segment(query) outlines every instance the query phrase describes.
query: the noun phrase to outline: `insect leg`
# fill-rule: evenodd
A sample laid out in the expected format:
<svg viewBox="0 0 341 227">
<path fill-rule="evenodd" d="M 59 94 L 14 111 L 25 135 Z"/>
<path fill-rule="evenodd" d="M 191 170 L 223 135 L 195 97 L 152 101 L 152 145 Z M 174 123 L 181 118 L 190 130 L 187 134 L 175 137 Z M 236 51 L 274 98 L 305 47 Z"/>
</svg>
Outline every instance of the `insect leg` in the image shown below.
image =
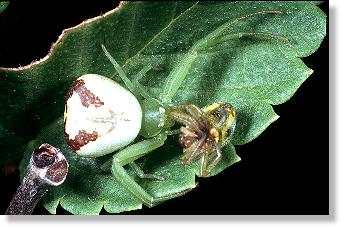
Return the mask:
<svg viewBox="0 0 341 227">
<path fill-rule="evenodd" d="M 203 153 L 201 158 L 200 165 L 200 177 L 203 177 L 207 176 L 206 167 L 207 167 L 208 153 L 206 152 L 204 153 Z"/>
<path fill-rule="evenodd" d="M 188 164 L 192 162 L 200 153 L 201 152 L 202 152 L 201 148 L 206 139 L 206 136 L 204 136 L 197 141 L 197 142 L 192 145 L 193 146 L 194 146 L 192 150 L 186 154 L 185 154 L 183 158 L 184 162 L 188 163 Z M 187 153 L 186 151 L 185 149 L 185 153 Z M 185 159 L 187 160 L 184 160 Z"/>
<path fill-rule="evenodd" d="M 220 160 L 222 156 L 221 152 L 221 148 L 219 144 L 216 142 L 214 142 L 214 148 L 211 149 L 215 149 L 216 154 L 216 158 L 211 162 L 213 163 L 210 163 L 204 172 L 204 175 L 202 176 L 207 176 L 210 172 Z"/>
<path fill-rule="evenodd" d="M 193 120 L 190 115 L 183 113 L 179 111 L 171 111 L 170 114 L 172 118 L 178 122 L 191 128 L 195 130 L 196 131 L 201 131 Z"/>
<path fill-rule="evenodd" d="M 202 110 L 195 105 L 191 104 L 181 104 L 183 105 L 178 105 L 171 108 L 173 108 L 172 111 L 178 112 L 182 112 L 186 111 L 190 116 L 194 118 L 194 120 L 198 120 L 202 115 L 203 114 Z"/>
</svg>

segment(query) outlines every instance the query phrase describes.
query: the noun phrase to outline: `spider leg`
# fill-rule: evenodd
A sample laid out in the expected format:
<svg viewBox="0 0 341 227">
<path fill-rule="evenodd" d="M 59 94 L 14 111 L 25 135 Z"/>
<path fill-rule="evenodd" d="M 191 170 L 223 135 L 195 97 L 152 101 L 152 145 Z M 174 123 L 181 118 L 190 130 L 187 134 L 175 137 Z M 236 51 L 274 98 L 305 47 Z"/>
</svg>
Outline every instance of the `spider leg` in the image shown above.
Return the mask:
<svg viewBox="0 0 341 227">
<path fill-rule="evenodd" d="M 186 77 L 191 67 L 197 56 L 197 52 L 191 51 L 185 54 L 185 55 L 172 70 L 166 80 L 162 89 L 162 91 L 159 97 L 161 103 L 165 104 L 169 104 L 172 102 L 173 98 L 182 84 Z"/>
<path fill-rule="evenodd" d="M 134 80 L 132 81 L 129 79 L 123 69 L 112 56 L 103 44 L 101 44 L 102 49 L 105 55 L 113 65 L 115 69 L 118 73 L 119 78 L 120 77 L 127 87 L 135 96 L 140 95 L 144 98 L 147 99 L 153 99 L 153 97 L 147 92 L 145 86 L 141 85 L 139 81 L 152 67 L 151 65 L 148 65 L 142 68 L 142 70 L 138 72 Z"/>
<path fill-rule="evenodd" d="M 134 93 L 136 92 L 136 89 L 134 85 L 131 81 L 127 76 L 123 69 L 111 55 L 108 51 L 104 45 L 105 44 L 101 44 L 101 47 L 105 55 L 113 65 L 116 70 L 117 71 L 119 76 L 123 81 L 129 90 Z"/>
<path fill-rule="evenodd" d="M 165 134 L 160 134 L 160 135 L 147 140 L 142 141 L 131 145 L 116 153 L 113 157 L 112 163 L 111 170 L 115 178 L 129 191 L 135 196 L 140 199 L 143 203 L 149 207 L 151 207 L 166 200 L 180 196 L 186 193 L 192 189 L 192 188 L 176 193 L 161 197 L 155 198 L 145 191 L 127 172 L 124 168 L 124 166 L 151 152 L 164 144 L 165 139 L 166 141 L 167 135 Z"/>
<path fill-rule="evenodd" d="M 133 144 L 116 153 L 113 157 L 112 163 L 111 170 L 114 176 L 124 187 L 138 198 L 145 204 L 149 206 L 152 206 L 154 202 L 154 198 L 148 193 L 136 182 L 134 180 L 126 171 L 123 167 L 124 166 L 134 161 L 148 153 L 163 145 L 165 140 L 166 140 L 167 136 L 163 135 L 156 137 L 151 139 L 142 141 L 138 143 Z"/>
<path fill-rule="evenodd" d="M 152 67 L 153 66 L 149 65 L 147 66 L 146 66 L 139 72 L 133 80 L 133 84 L 135 84 L 136 88 L 139 92 L 143 98 L 148 99 L 153 99 L 153 97 L 148 93 L 146 89 L 139 81 Z"/>
<path fill-rule="evenodd" d="M 164 180 L 164 177 L 154 174 L 147 173 L 149 174 L 143 173 L 145 172 L 141 169 L 142 168 L 135 163 L 136 162 L 133 162 L 129 163 L 129 165 L 134 171 L 138 176 L 140 178 L 147 179 L 151 179 L 162 180 L 160 181 Z"/>
<path fill-rule="evenodd" d="M 201 51 L 211 47 L 219 43 L 219 39 L 223 36 L 226 31 L 235 24 L 250 17 L 258 15 L 272 14 L 277 15 L 282 14 L 282 12 L 277 10 L 263 10 L 265 11 L 261 11 L 245 15 L 234 20 L 226 22 L 226 23 L 220 26 L 212 32 L 206 36 L 195 43 L 191 48 L 192 51 Z M 231 39 L 240 38 L 240 36 L 238 35 L 232 34 L 226 39 Z"/>
<path fill-rule="evenodd" d="M 288 38 L 270 33 L 264 32 L 238 32 L 240 33 L 228 34 L 230 35 L 225 35 L 217 39 L 215 45 L 232 39 L 236 39 L 241 38 L 247 36 L 251 36 L 263 38 L 268 39 L 277 39 L 284 42 L 288 42 L 289 40 Z"/>
</svg>

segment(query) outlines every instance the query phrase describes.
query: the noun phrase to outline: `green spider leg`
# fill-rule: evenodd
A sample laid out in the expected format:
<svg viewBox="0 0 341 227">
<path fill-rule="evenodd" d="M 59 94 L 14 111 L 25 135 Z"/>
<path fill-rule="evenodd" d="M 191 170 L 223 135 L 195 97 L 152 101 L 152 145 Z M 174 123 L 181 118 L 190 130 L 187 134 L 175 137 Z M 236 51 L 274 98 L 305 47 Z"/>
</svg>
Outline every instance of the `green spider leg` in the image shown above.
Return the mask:
<svg viewBox="0 0 341 227">
<path fill-rule="evenodd" d="M 239 21 L 256 15 L 265 14 L 281 14 L 281 11 L 262 11 L 247 15 L 226 23 L 216 29 L 205 37 L 197 41 L 182 58 L 170 73 L 166 80 L 159 98 L 159 103 L 164 106 L 172 106 L 172 100 L 182 84 L 196 59 L 199 52 L 211 47 L 219 43 L 249 35 L 260 36 L 275 38 L 279 38 L 286 41 L 288 39 L 268 33 L 240 33 L 224 35 L 228 28 Z M 128 174 L 124 168 L 125 165 L 130 164 L 138 175 L 144 177 L 158 178 L 159 176 L 144 174 L 142 170 L 140 171 L 134 161 L 158 148 L 162 146 L 168 135 L 174 132 L 164 132 L 150 139 L 133 144 L 121 150 L 113 156 L 111 170 L 116 179 L 128 190 L 148 206 L 151 207 L 161 202 L 187 193 L 190 189 L 164 197 L 154 198 L 148 193 L 130 176 Z M 106 56 L 113 65 L 118 73 L 118 75 L 123 81 L 129 90 L 136 95 L 138 94 L 147 100 L 152 98 L 145 89 L 138 81 L 147 71 L 151 69 L 151 66 L 144 67 L 138 74 L 133 82 L 128 78 L 122 68 L 109 53 L 103 44 L 101 46 Z M 208 157 L 203 156 L 202 165 L 204 168 L 207 164 Z M 183 114 L 179 119 L 181 118 L 185 123 L 189 121 Z"/>
<path fill-rule="evenodd" d="M 126 86 L 134 95 L 135 96 L 139 96 L 140 94 L 143 98 L 148 99 L 152 98 L 143 86 L 139 83 L 139 79 L 141 79 L 152 67 L 151 65 L 145 66 L 141 71 L 137 73 L 136 77 L 133 81 L 133 82 L 129 79 L 123 69 L 111 55 L 103 44 L 101 44 L 101 47 L 105 55 L 109 60 L 111 62 L 115 69 L 118 73 L 118 75 L 122 80 Z"/>
<path fill-rule="evenodd" d="M 128 164 L 149 153 L 159 147 L 163 145 L 165 140 L 167 139 L 167 135 L 159 135 L 159 136 L 133 144 L 125 148 L 114 155 L 112 161 L 112 165 L 111 170 L 115 178 L 133 194 L 138 198 L 141 199 L 144 204 L 151 206 L 156 203 L 155 199 L 151 196 L 138 184 L 134 180 L 126 171 L 123 167 Z"/>
<path fill-rule="evenodd" d="M 111 169 L 114 176 L 122 185 L 138 198 L 146 205 L 150 207 L 157 205 L 157 204 L 166 200 L 180 196 L 186 193 L 192 189 L 184 190 L 184 191 L 166 196 L 155 198 L 145 191 L 133 178 L 128 175 L 126 171 L 123 167 L 127 164 L 129 164 L 141 157 L 145 155 L 162 146 L 167 138 L 167 134 L 161 134 L 150 139 L 139 142 L 131 145 L 125 148 L 113 156 L 112 165 Z M 151 177 L 155 179 L 155 175 Z"/>
<path fill-rule="evenodd" d="M 136 88 L 137 88 L 139 93 L 146 99 L 154 99 L 146 90 L 146 89 L 139 81 L 152 67 L 151 65 L 147 65 L 149 66 L 145 66 L 140 72 L 138 72 L 136 76 L 133 80 L 133 84 L 135 84 Z"/>
<path fill-rule="evenodd" d="M 147 173 L 149 174 L 143 173 L 145 172 L 141 169 L 142 168 L 135 163 L 135 162 L 128 163 L 130 164 L 128 165 L 132 168 L 139 178 L 146 179 L 154 179 L 162 181 L 165 179 L 164 177 L 154 174 Z"/>
<path fill-rule="evenodd" d="M 256 15 L 275 14 L 282 14 L 282 11 L 270 10 L 268 11 L 261 11 L 246 15 L 231 21 L 225 23 L 203 38 L 197 41 L 189 50 L 185 55 L 174 68 L 166 79 L 166 81 L 162 89 L 162 92 L 159 97 L 160 101 L 165 105 L 170 105 L 175 95 L 179 89 L 186 77 L 192 65 L 195 61 L 197 57 L 199 52 L 205 50 L 222 42 L 225 42 L 229 40 L 236 39 L 240 38 L 244 36 L 253 36 L 273 38 L 278 39 L 284 41 L 288 41 L 287 38 L 269 33 L 263 32 L 246 33 L 241 32 L 232 34 L 224 34 L 229 28 L 240 21 Z"/>
</svg>

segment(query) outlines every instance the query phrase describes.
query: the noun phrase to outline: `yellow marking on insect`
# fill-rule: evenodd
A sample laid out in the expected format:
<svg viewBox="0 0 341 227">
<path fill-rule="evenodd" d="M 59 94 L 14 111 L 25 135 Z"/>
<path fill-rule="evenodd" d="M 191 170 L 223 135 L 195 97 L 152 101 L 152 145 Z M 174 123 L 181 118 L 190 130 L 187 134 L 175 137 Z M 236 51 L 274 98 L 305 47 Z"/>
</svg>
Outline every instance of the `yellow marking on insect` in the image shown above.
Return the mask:
<svg viewBox="0 0 341 227">
<path fill-rule="evenodd" d="M 211 128 L 210 131 L 210 133 L 216 141 L 217 143 L 219 140 L 219 131 L 217 129 L 213 128 Z"/>
<path fill-rule="evenodd" d="M 217 142 L 222 146 L 224 146 L 230 135 L 227 133 L 232 130 L 233 131 L 235 125 L 236 119 L 236 110 L 230 104 L 222 102 L 217 102 L 219 103 L 214 103 L 208 106 L 203 109 L 204 114 L 211 124 L 211 126 L 210 133 Z M 215 129 L 217 132 L 216 134 L 214 131 Z M 215 135 L 218 133 L 217 137 Z"/>
<path fill-rule="evenodd" d="M 210 112 L 218 108 L 223 104 L 221 103 L 214 103 L 210 105 L 206 107 L 205 107 L 203 111 L 207 113 L 208 112 Z"/>
</svg>

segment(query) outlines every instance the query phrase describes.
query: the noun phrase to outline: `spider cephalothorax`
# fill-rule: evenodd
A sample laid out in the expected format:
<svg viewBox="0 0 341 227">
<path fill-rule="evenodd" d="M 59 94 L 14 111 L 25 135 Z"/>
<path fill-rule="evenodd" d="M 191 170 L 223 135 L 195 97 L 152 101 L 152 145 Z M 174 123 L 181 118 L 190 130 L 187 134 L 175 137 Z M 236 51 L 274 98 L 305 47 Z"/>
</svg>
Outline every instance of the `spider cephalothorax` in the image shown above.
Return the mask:
<svg viewBox="0 0 341 227">
<path fill-rule="evenodd" d="M 172 110 L 171 115 L 175 120 L 185 125 L 180 130 L 179 142 L 184 148 L 184 153 L 182 158 L 183 164 L 191 164 L 193 160 L 201 158 L 200 167 L 200 175 L 204 177 L 208 175 L 209 173 L 221 158 L 221 147 L 225 146 L 228 140 L 230 139 L 235 127 L 236 121 L 236 113 L 234 108 L 228 103 L 218 102 L 201 109 L 194 105 L 183 105 L 177 106 Z"/>
</svg>

